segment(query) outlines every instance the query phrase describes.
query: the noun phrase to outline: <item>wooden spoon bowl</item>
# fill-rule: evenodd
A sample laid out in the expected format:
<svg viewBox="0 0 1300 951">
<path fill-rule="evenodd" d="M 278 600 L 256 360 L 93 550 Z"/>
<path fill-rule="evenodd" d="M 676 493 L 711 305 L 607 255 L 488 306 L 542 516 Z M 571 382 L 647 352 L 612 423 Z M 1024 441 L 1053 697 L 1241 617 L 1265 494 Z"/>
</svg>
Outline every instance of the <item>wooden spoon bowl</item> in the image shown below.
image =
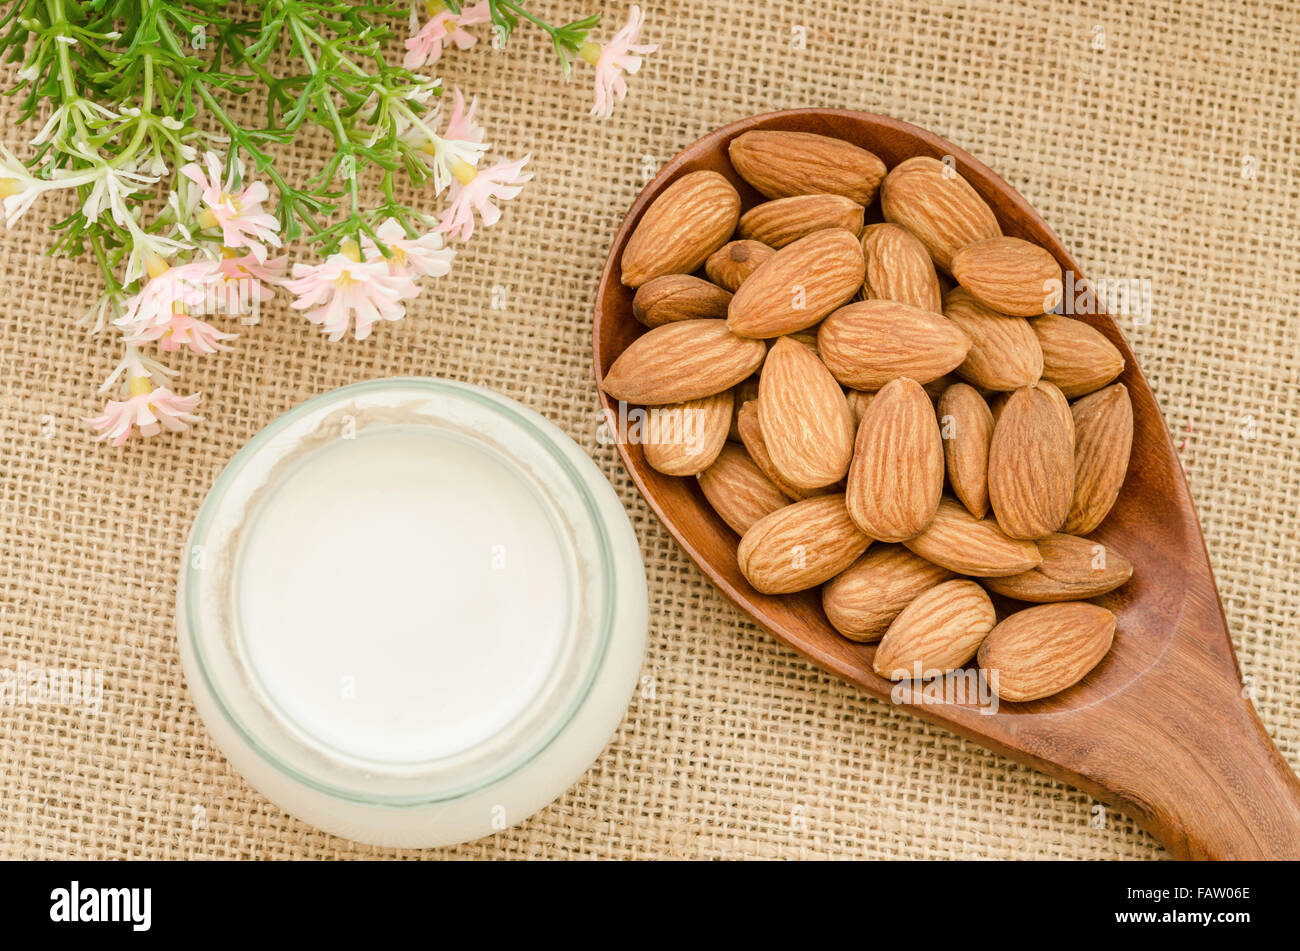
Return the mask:
<svg viewBox="0 0 1300 951">
<path fill-rule="evenodd" d="M 1191 499 L 1163 418 L 1127 343 L 1110 316 L 1082 317 L 1115 344 L 1127 361 L 1121 378 L 1132 396 L 1135 428 L 1130 469 L 1118 502 L 1096 536 L 1128 557 L 1136 567 L 1131 583 L 1098 600 L 1118 615 L 1118 632 L 1110 653 L 1081 683 L 1055 696 L 1031 703 L 1000 703 L 994 713 L 985 705 L 905 697 L 903 702 L 919 716 L 1070 783 L 1132 815 L 1178 858 L 1300 858 L 1300 782 L 1270 740 L 1246 696 Z M 734 137 L 754 129 L 805 131 L 842 138 L 875 152 L 890 168 L 910 156 L 948 158 L 990 205 L 1005 232 L 1050 249 L 1065 270 L 1083 276 L 1055 233 L 1017 192 L 971 155 L 924 130 L 886 117 L 842 110 L 800 109 L 745 119 L 707 135 L 669 162 L 638 196 L 616 235 L 600 282 L 595 313 L 594 358 L 598 384 L 618 355 L 646 329 L 632 317 L 632 291 L 620 283 L 620 259 L 627 240 L 647 206 L 678 176 L 699 169 L 714 169 L 736 184 L 745 210 L 762 199 L 731 167 L 726 147 Z M 758 624 L 824 669 L 887 701 L 894 686 L 871 670 L 875 647 L 846 640 L 830 626 L 816 589 L 796 595 L 768 596 L 753 590 L 736 566 L 737 536 L 709 506 L 695 480 L 662 475 L 647 465 L 640 445 L 619 441 L 619 452 L 642 495 L 700 569 Z M 602 407 L 617 414 L 618 407 L 601 391 Z M 878 200 L 866 218 L 881 221 Z"/>
</svg>

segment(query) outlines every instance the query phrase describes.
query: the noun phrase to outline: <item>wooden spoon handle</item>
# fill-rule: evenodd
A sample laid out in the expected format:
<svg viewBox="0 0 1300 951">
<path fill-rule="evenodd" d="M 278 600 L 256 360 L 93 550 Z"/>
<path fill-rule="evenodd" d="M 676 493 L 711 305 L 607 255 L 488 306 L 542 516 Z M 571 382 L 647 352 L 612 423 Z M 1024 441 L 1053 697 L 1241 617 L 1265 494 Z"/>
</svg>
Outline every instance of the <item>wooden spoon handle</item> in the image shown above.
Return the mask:
<svg viewBox="0 0 1300 951">
<path fill-rule="evenodd" d="M 1300 859 L 1300 781 L 1274 745 L 1245 694 L 1215 592 L 1211 588 L 1190 601 L 1179 632 L 1163 656 L 1132 687 L 1094 706 L 1087 714 L 1092 726 L 1073 763 L 1078 782 L 1129 812 L 1179 859 Z"/>
<path fill-rule="evenodd" d="M 1239 696 L 1235 701 L 1189 710 L 1184 720 L 1165 717 L 1149 719 L 1138 728 L 1144 733 L 1158 727 L 1160 736 L 1136 737 L 1153 743 L 1132 765 L 1139 768 L 1130 775 L 1126 797 L 1150 832 L 1179 859 L 1300 859 L 1300 782 L 1270 740 L 1249 702 Z"/>
</svg>

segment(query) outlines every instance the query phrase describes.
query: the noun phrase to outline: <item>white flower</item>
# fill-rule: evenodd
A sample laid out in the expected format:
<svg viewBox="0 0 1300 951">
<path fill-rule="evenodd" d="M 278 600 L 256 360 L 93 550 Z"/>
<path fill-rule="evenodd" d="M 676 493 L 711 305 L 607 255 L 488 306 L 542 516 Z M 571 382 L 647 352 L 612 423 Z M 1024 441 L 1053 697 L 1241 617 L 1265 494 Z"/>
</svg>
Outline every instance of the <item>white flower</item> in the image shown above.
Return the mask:
<svg viewBox="0 0 1300 951">
<path fill-rule="evenodd" d="M 376 230 L 377 236 L 391 253 L 388 263 L 390 273 L 398 276 L 411 277 L 417 276 L 438 277 L 448 274 L 456 251 L 445 247 L 442 234 L 434 231 L 413 239 L 408 238 L 401 224 L 394 219 L 388 218 Z M 381 255 L 377 245 L 367 237 L 362 245 L 368 259 Z"/>
<path fill-rule="evenodd" d="M 266 260 L 267 244 L 279 248 L 281 241 L 278 232 L 278 219 L 262 209 L 262 203 L 269 198 L 269 191 L 263 182 L 255 182 L 236 191 L 233 181 L 236 174 L 242 174 L 242 166 L 232 170 L 223 185 L 221 174 L 221 158 L 210 151 L 205 158 L 207 173 L 195 162 L 180 168 L 181 174 L 200 188 L 202 200 L 207 207 L 198 216 L 199 226 L 206 228 L 221 228 L 224 245 L 231 248 L 247 247 L 261 262 Z"/>
<path fill-rule="evenodd" d="M 194 189 L 185 188 L 183 195 L 175 190 L 169 191 L 166 203 L 171 219 L 172 233 L 191 246 L 215 257 L 215 253 L 202 245 L 191 227 L 197 216 L 200 197 Z"/>
<path fill-rule="evenodd" d="M 94 305 L 82 316 L 81 322 L 91 323 L 91 333 L 97 333 L 101 331 L 109 320 L 114 320 L 123 312 L 125 299 L 120 291 L 114 290 L 106 290 L 99 297 Z"/>
<path fill-rule="evenodd" d="M 106 209 L 117 225 L 133 231 L 137 225 L 128 201 L 134 193 L 157 182 L 158 177 L 120 169 L 104 164 L 97 168 L 93 187 L 82 208 L 82 214 L 89 222 L 98 219 Z M 55 179 L 61 186 L 66 183 L 64 179 Z"/>
<path fill-rule="evenodd" d="M 474 121 L 473 115 L 477 104 L 476 100 L 466 109 L 463 94 L 457 89 L 453 91 L 454 102 L 445 133 L 441 136 L 433 132 L 441 116 L 441 106 L 405 131 L 402 138 L 422 152 L 433 173 L 433 186 L 435 194 L 439 194 L 449 186 L 454 179 L 471 177 L 468 172 L 475 168 L 490 145 L 484 142 L 485 130 Z"/>
<path fill-rule="evenodd" d="M 626 25 L 605 46 L 597 47 L 591 43 L 584 44 L 581 55 L 595 66 L 595 99 L 590 115 L 601 118 L 608 118 L 612 115 L 615 102 L 624 100 L 628 92 L 624 75 L 636 73 L 641 66 L 643 57 L 657 50 L 657 45 L 637 43 L 644 17 L 638 6 L 632 5 Z"/>
<path fill-rule="evenodd" d="M 400 301 L 416 296 L 417 290 L 411 277 L 392 274 L 386 259 L 359 260 L 359 251 L 354 247 L 355 256 L 342 252 L 332 254 L 323 263 L 315 265 L 293 264 L 293 278 L 283 284 L 296 298 L 290 305 L 295 309 L 304 310 L 309 321 L 321 325 L 332 341 L 341 339 L 355 318 L 355 335 L 357 340 L 365 340 L 378 320 L 397 321 L 406 314 Z"/>
<path fill-rule="evenodd" d="M 0 199 L 3 203 L 4 214 L 6 226 L 11 227 L 41 194 L 49 188 L 48 184 L 33 177 L 22 163 L 6 148 L 0 143 Z"/>
<path fill-rule="evenodd" d="M 493 225 L 501 218 L 501 211 L 493 202 L 513 199 L 521 193 L 523 184 L 532 179 L 533 174 L 522 172 L 531 156 L 511 162 L 501 162 L 481 171 L 470 169 L 467 177 L 458 179 L 449 192 L 449 202 L 438 230 L 467 241 L 474 231 L 474 212 L 477 211 L 485 227 Z"/>
<path fill-rule="evenodd" d="M 39 146 L 55 137 L 66 137 L 64 131 L 71 123 L 75 128 L 75 118 L 79 117 L 87 124 L 92 124 L 102 120 L 115 121 L 121 118 L 120 115 L 90 100 L 78 99 L 61 106 L 53 111 L 50 117 L 30 142 L 34 146 Z"/>
<path fill-rule="evenodd" d="M 149 280 L 139 291 L 125 302 L 124 314 L 113 322 L 131 335 L 140 335 L 146 328 L 169 325 L 176 313 L 205 313 L 210 289 L 223 279 L 219 266 L 215 261 L 201 259 L 175 267 L 161 265 L 163 269 Z"/>
<path fill-rule="evenodd" d="M 208 354 L 231 349 L 224 341 L 235 339 L 237 335 L 224 332 L 207 322 L 186 313 L 176 312 L 166 324 L 145 326 L 131 333 L 127 341 L 134 345 L 155 341 L 163 352 L 173 352 L 186 347 L 194 353 Z"/>
<path fill-rule="evenodd" d="M 146 233 L 134 225 L 131 229 L 132 241 L 122 282 L 125 287 L 147 274 L 150 260 L 171 258 L 180 253 L 194 250 L 193 242 Z"/>
<path fill-rule="evenodd" d="M 8 149 L 0 144 L 0 197 L 3 201 L 6 225 L 11 227 L 41 195 L 48 191 L 90 185 L 91 190 L 82 208 L 82 215 L 88 220 L 98 219 L 106 210 L 119 226 L 133 232 L 139 229 L 128 204 L 128 199 L 137 191 L 156 182 L 158 178 L 127 170 L 116 169 L 98 160 L 93 167 L 86 169 L 56 168 L 44 179 L 34 177 Z"/>
<path fill-rule="evenodd" d="M 83 421 L 98 433 L 97 440 L 109 440 L 113 446 L 122 446 L 137 432 L 142 438 L 154 436 L 164 429 L 172 432 L 181 431 L 202 419 L 193 412 L 200 400 L 199 392 L 184 397 L 172 392 L 165 387 L 151 388 L 147 380 L 132 378 L 132 393 L 124 400 L 108 400 L 100 414 L 92 417 L 83 417 Z"/>
<path fill-rule="evenodd" d="M 144 378 L 165 384 L 177 375 L 177 371 L 171 369 L 156 360 L 142 354 L 134 347 L 127 344 L 123 358 L 101 385 L 98 392 L 102 394 L 108 392 L 123 378 Z"/>
</svg>

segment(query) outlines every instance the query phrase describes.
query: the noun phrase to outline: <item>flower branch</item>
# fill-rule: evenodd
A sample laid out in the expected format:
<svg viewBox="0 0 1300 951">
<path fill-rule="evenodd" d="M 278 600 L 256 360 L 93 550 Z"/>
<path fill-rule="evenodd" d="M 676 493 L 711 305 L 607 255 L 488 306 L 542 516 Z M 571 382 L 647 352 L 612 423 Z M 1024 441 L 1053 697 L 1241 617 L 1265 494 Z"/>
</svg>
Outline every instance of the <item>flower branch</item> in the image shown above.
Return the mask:
<svg viewBox="0 0 1300 951">
<path fill-rule="evenodd" d="M 446 241 L 468 241 L 477 228 L 493 226 L 531 178 L 530 156 L 495 158 L 472 101 L 454 89 L 447 104 L 441 81 L 425 72 L 449 46 L 467 50 L 477 42 L 473 26 L 492 24 L 501 47 L 523 21 L 548 34 L 567 78 L 574 58 L 592 63 L 597 81 L 593 114 L 607 116 L 626 93 L 625 79 L 655 47 L 638 43 L 642 15 L 632 6 L 627 25 L 601 47 L 588 39 L 598 14 L 555 27 L 516 0 L 485 0 L 473 6 L 429 0 L 423 25 L 414 6 L 402 61 L 390 62 L 391 24 L 408 10 L 390 3 L 343 0 L 252 0 L 237 7 L 219 0 L 16 0 L 0 17 L 0 58 L 19 65 L 12 88 L 19 125 L 46 115 L 24 159 L 0 144 L 0 206 L 8 227 L 60 190 L 72 194 L 74 209 L 52 225 L 51 255 L 91 257 L 104 287 L 85 315 L 96 332 L 112 328 L 122 357 L 101 388 L 110 398 L 86 423 L 113 445 L 195 424 L 200 396 L 173 390 L 174 372 L 155 357 L 183 350 L 210 356 L 233 347 L 232 317 L 247 327 L 283 287 L 291 305 L 335 341 L 348 334 L 364 340 L 379 322 L 401 319 L 423 283 L 449 273 L 456 252 Z M 327 134 L 334 146 L 316 173 L 299 182 L 284 173 L 276 157 L 310 126 Z M 301 238 L 320 258 L 291 261 L 282 249 Z M 264 121 L 246 122 L 249 99 L 264 101 Z"/>
</svg>

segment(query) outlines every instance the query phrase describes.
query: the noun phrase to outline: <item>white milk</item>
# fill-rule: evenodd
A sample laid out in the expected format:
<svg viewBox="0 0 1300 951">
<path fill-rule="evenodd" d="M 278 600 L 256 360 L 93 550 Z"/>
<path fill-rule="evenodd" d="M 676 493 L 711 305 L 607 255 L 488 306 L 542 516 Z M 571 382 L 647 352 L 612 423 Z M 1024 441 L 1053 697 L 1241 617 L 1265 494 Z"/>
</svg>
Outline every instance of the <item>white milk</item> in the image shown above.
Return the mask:
<svg viewBox="0 0 1300 951">
<path fill-rule="evenodd" d="M 478 387 L 433 378 L 369 381 L 325 393 L 285 413 L 244 446 L 217 480 L 195 519 L 180 569 L 177 606 L 179 652 L 195 707 L 233 767 L 283 809 L 331 833 L 385 846 L 428 847 L 467 841 L 517 823 L 560 796 L 591 765 L 622 719 L 640 674 L 647 621 L 647 593 L 639 546 L 617 495 L 584 450 L 543 417 L 512 400 Z"/>
<path fill-rule="evenodd" d="M 334 441 L 310 456 L 264 503 L 245 545 L 237 576 L 244 648 L 267 694 L 293 724 L 316 743 L 353 757 L 392 763 L 411 763 L 452 755 L 471 748 L 501 730 L 530 703 L 553 666 L 568 623 L 569 556 L 544 505 L 513 465 L 487 448 L 446 430 L 398 427 Z"/>
</svg>

